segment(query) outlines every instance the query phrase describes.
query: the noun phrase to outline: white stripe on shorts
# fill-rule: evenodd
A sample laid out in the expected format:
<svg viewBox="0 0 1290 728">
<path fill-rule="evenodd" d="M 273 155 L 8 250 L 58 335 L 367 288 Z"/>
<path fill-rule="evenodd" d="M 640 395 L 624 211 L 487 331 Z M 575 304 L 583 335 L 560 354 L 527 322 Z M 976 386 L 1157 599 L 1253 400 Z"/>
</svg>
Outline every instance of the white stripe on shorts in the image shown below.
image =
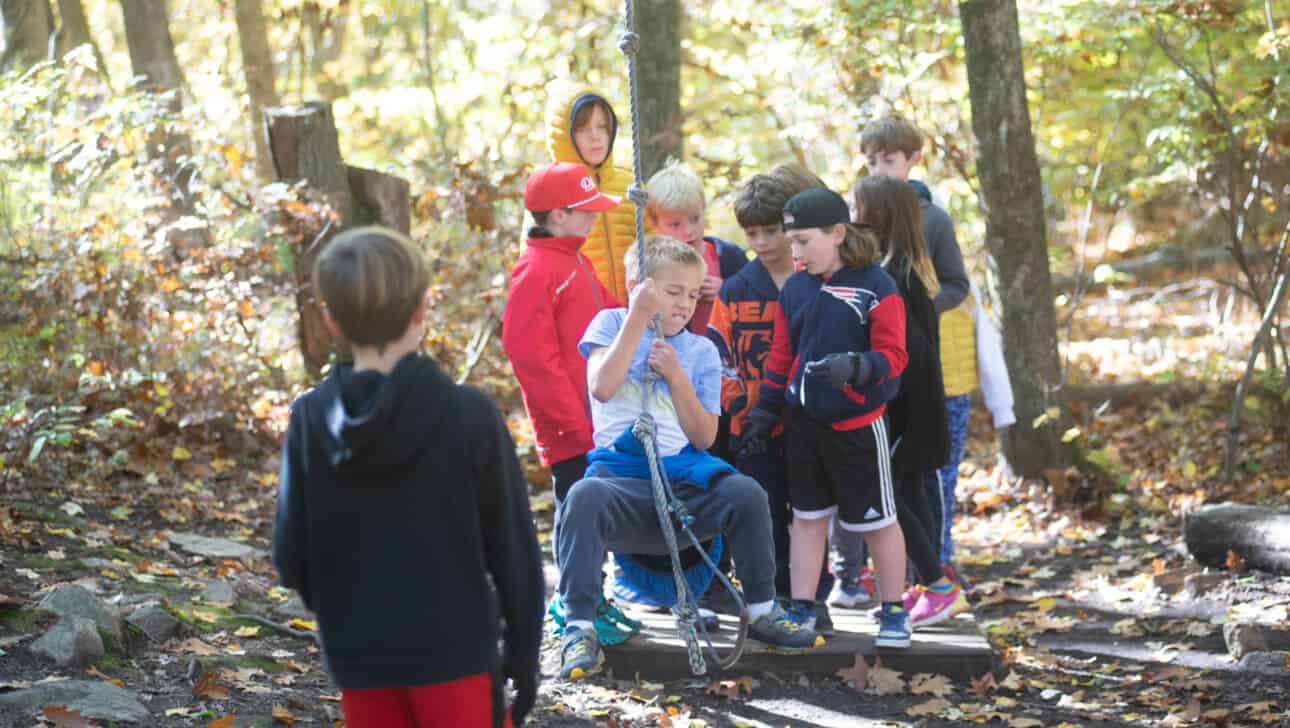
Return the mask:
<svg viewBox="0 0 1290 728">
<path fill-rule="evenodd" d="M 804 520 L 816 520 L 829 517 L 836 513 L 838 509 L 837 504 L 824 509 L 812 511 L 804 511 L 794 508 L 792 510 L 795 517 Z"/>
<path fill-rule="evenodd" d="M 891 459 L 885 423 L 885 417 L 879 417 L 873 424 L 877 447 L 879 462 L 880 480 L 879 484 L 882 502 L 884 509 L 883 517 L 894 516 L 897 511 L 894 498 L 894 489 L 891 472 Z"/>
</svg>

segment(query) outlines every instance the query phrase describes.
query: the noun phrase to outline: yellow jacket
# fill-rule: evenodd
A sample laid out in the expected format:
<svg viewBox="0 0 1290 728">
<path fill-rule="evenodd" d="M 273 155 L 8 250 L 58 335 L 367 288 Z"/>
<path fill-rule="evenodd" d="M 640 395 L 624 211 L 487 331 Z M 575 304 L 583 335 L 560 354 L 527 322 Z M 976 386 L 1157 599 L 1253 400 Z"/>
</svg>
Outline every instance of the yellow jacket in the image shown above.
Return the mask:
<svg viewBox="0 0 1290 728">
<path fill-rule="evenodd" d="M 970 294 L 966 299 L 957 306 L 941 314 L 940 321 L 940 355 L 946 397 L 965 395 L 977 389 L 979 383 L 974 314 L 977 303 Z"/>
<path fill-rule="evenodd" d="M 554 161 L 584 164 L 593 175 L 602 193 L 623 197 L 632 181 L 630 161 L 629 129 L 615 120 L 616 137 L 604 162 L 597 169 L 586 165 L 573 143 L 572 132 L 573 113 L 577 101 L 589 95 L 598 97 L 608 103 L 603 94 L 586 84 L 557 80 L 547 86 L 547 102 L 548 148 Z M 616 209 L 599 215 L 581 250 L 582 254 L 591 262 L 599 279 L 620 302 L 627 302 L 627 290 L 623 259 L 624 254 L 635 241 L 634 205 L 625 199 Z M 615 155 L 628 160 L 627 167 L 615 165 Z"/>
</svg>

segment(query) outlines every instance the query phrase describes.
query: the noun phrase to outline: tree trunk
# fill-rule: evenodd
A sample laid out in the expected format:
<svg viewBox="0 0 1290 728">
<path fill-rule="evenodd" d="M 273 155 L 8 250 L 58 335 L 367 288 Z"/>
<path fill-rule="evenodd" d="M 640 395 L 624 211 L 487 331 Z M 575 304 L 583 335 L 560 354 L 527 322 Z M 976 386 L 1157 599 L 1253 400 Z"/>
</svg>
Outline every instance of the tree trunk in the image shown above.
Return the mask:
<svg viewBox="0 0 1290 728">
<path fill-rule="evenodd" d="M 298 335 L 305 367 L 311 376 L 317 376 L 328 361 L 334 349 L 334 344 L 324 325 L 320 307 L 312 289 L 311 277 L 314 261 L 332 236 L 351 223 L 354 213 L 354 198 L 338 144 L 338 136 L 330 103 L 312 102 L 302 105 L 266 109 L 264 114 L 265 134 L 270 147 L 270 156 L 278 179 L 290 182 L 306 179 L 308 186 L 322 193 L 338 214 L 338 224 L 329 223 L 313 240 L 304 242 L 300 249 L 293 251 L 293 265 L 298 315 Z"/>
<path fill-rule="evenodd" d="M 176 57 L 173 42 L 169 32 L 168 17 L 165 0 L 121 0 L 125 28 L 133 75 L 144 77 L 146 86 L 164 90 L 177 90 L 183 87 L 184 79 Z"/>
<path fill-rule="evenodd" d="M 49 40 L 54 31 L 53 14 L 48 0 L 0 0 L 0 22 L 3 26 L 4 50 L 0 57 L 0 72 L 16 68 L 24 69 L 46 58 L 49 51 Z"/>
<path fill-rule="evenodd" d="M 275 69 L 267 35 L 261 0 L 234 0 L 235 13 L 244 72 L 249 100 L 249 109 L 256 156 L 256 170 L 263 180 L 273 179 L 274 170 L 267 139 L 262 130 L 263 111 L 279 104 L 275 88 Z"/>
<path fill-rule="evenodd" d="M 1200 563 L 1207 566 L 1219 566 L 1227 563 L 1229 551 L 1233 552 L 1249 566 L 1275 574 L 1290 575 L 1290 511 L 1281 511 L 1253 506 L 1225 503 L 1201 506 L 1184 517 L 1184 537 L 1189 552 Z"/>
<path fill-rule="evenodd" d="M 1028 112 L 1016 5 L 1015 0 L 971 0 L 960 3 L 973 127 L 979 145 L 978 168 L 986 217 L 986 246 L 998 270 L 1005 356 L 1012 376 L 1018 421 L 1003 438 L 1006 457 L 1018 473 L 1038 478 L 1051 469 L 1062 469 L 1069 463 L 1070 453 L 1060 440 L 1070 418 L 1064 404 L 1052 288 L 1047 252 L 1042 183 Z M 1059 417 L 1043 416 L 1056 406 Z"/>
<path fill-rule="evenodd" d="M 640 50 L 636 57 L 638 81 L 637 105 L 640 128 L 642 174 L 646 180 L 663 166 L 670 157 L 681 158 L 683 154 L 683 118 L 680 105 L 681 39 L 682 8 L 679 0 L 636 0 L 634 16 L 635 27 L 640 39 Z M 624 117 L 623 128 L 629 126 Z"/>
</svg>

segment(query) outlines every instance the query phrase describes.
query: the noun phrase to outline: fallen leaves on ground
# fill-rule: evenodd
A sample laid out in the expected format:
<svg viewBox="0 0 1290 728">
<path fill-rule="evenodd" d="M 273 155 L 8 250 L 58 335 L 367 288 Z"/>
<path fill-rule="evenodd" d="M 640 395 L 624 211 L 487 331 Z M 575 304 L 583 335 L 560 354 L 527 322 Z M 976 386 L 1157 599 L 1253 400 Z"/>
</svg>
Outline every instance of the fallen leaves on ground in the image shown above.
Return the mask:
<svg viewBox="0 0 1290 728">
<path fill-rule="evenodd" d="M 41 717 L 55 728 L 91 728 L 100 725 L 94 721 L 83 716 L 80 712 L 71 710 L 61 706 L 49 706 L 42 711 Z"/>
<path fill-rule="evenodd" d="M 291 713 L 286 707 L 280 704 L 274 704 L 271 710 L 271 714 L 276 722 L 286 725 L 291 725 L 300 719 Z"/>
</svg>

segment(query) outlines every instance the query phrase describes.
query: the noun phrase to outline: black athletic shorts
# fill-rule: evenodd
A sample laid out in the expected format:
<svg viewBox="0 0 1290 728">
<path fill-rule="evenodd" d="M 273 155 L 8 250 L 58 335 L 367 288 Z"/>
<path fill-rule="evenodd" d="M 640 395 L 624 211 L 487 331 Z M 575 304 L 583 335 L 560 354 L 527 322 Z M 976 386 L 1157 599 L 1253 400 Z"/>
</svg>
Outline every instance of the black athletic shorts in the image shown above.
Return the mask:
<svg viewBox="0 0 1290 728">
<path fill-rule="evenodd" d="M 853 430 L 839 431 L 813 420 L 799 409 L 789 406 L 785 416 L 786 455 L 789 485 L 789 498 L 795 517 L 807 520 L 829 517 L 836 513 L 839 526 L 849 531 L 869 531 L 887 526 L 897 519 L 885 417 L 880 417 L 872 423 Z"/>
</svg>

